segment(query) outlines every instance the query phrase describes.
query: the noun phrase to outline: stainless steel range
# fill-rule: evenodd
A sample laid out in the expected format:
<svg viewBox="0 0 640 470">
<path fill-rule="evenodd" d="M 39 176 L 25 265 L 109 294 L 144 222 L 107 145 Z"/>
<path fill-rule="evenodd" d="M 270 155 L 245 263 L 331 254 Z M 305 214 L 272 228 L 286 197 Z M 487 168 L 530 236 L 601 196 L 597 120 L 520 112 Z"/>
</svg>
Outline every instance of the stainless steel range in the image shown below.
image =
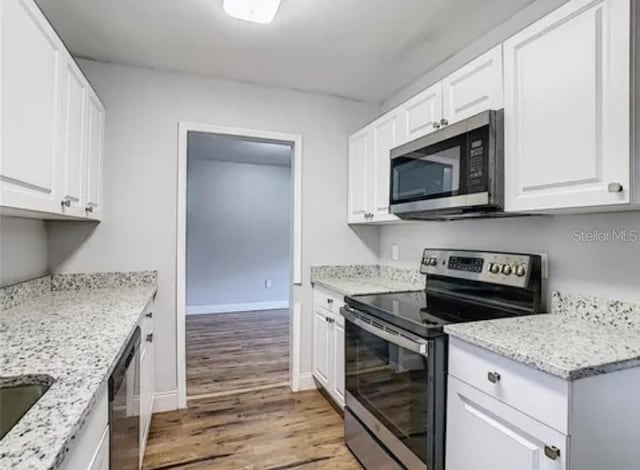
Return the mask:
<svg viewBox="0 0 640 470">
<path fill-rule="evenodd" d="M 341 311 L 346 320 L 345 343 L 346 398 L 345 417 L 345 439 L 348 446 L 364 467 L 371 470 L 410 469 L 444 470 L 445 455 L 447 347 L 447 335 L 442 331 L 445 324 L 502 318 L 539 313 L 541 309 L 542 259 L 539 255 L 458 250 L 425 249 L 423 255 L 420 272 L 427 274 L 425 291 L 345 297 L 345 306 Z"/>
</svg>

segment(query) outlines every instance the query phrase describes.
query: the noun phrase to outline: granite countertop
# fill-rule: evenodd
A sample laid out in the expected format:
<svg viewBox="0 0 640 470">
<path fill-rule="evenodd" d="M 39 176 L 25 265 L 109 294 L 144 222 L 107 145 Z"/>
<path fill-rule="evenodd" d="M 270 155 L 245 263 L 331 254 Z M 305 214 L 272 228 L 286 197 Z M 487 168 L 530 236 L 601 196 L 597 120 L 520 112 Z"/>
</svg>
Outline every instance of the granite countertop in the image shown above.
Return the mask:
<svg viewBox="0 0 640 470">
<path fill-rule="evenodd" d="M 424 276 L 415 270 L 376 265 L 349 265 L 347 266 L 316 266 L 312 267 L 311 281 L 313 285 L 318 285 L 338 293 L 346 295 L 368 294 L 415 291 L 424 290 L 425 286 Z"/>
<path fill-rule="evenodd" d="M 445 326 L 445 332 L 452 336 L 569 381 L 612 372 L 623 369 L 640 366 L 640 304 L 573 295 L 564 295 L 557 292 L 553 294 L 553 313 L 507 319 L 483 321 Z"/>
<path fill-rule="evenodd" d="M 79 283 L 70 278 L 60 278 L 58 288 L 74 289 L 48 291 L 24 300 L 18 305 L 0 309 L 0 380 L 5 383 L 16 382 L 15 377 L 27 375 L 41 377 L 44 381 L 50 376 L 54 381 L 50 388 L 0 442 L 0 468 L 39 470 L 59 468 L 73 440 L 93 408 L 102 387 L 107 385 L 109 376 L 147 304 L 156 295 L 155 273 L 152 282 L 144 282 L 137 285 L 127 285 L 99 288 L 86 277 Z"/>
</svg>

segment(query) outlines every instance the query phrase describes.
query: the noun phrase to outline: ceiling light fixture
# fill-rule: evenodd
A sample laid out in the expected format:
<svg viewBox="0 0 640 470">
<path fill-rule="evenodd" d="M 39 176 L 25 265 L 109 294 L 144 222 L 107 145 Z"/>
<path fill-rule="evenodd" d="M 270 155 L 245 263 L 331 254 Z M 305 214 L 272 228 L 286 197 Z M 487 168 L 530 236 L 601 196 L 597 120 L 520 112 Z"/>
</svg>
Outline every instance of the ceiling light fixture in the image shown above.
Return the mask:
<svg viewBox="0 0 640 470">
<path fill-rule="evenodd" d="M 223 0 L 223 6 L 224 10 L 229 16 L 246 21 L 263 24 L 267 24 L 272 22 L 280 6 L 281 0 Z"/>
</svg>

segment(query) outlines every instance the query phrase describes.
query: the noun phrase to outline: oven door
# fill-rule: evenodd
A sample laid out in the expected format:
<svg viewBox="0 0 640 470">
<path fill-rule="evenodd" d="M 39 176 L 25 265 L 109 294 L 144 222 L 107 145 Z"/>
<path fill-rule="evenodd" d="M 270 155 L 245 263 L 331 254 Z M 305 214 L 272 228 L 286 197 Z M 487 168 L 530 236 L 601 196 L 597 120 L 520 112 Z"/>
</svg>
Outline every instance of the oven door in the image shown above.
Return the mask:
<svg viewBox="0 0 640 470">
<path fill-rule="evenodd" d="M 345 308 L 343 314 L 347 321 L 345 326 L 346 406 L 386 448 L 408 469 L 437 469 L 436 465 L 427 465 L 434 460 L 435 445 L 442 445 L 442 428 L 436 434 L 435 395 L 435 383 L 444 382 L 444 370 L 436 371 L 435 362 L 428 356 L 434 351 L 431 342 L 406 333 L 399 334 L 396 328 L 361 313 Z M 441 374 L 440 379 L 436 377 L 437 371 Z"/>
</svg>

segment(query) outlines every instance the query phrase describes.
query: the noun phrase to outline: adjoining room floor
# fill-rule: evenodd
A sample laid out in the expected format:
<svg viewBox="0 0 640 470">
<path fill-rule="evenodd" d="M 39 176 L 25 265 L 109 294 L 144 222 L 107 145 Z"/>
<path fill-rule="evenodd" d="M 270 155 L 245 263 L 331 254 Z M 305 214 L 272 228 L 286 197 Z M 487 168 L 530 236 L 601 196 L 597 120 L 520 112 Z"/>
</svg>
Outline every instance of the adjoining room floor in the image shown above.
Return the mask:
<svg viewBox="0 0 640 470">
<path fill-rule="evenodd" d="M 249 469 L 253 470 L 316 469 L 348 470 L 361 468 L 344 444 L 343 435 L 343 421 L 337 412 L 318 391 L 312 390 L 293 394 L 286 386 L 267 390 L 190 401 L 188 409 L 157 414 L 153 418 L 144 463 L 144 470 L 193 469 Z"/>
<path fill-rule="evenodd" d="M 227 313 L 186 316 L 186 327 L 187 396 L 192 397 L 278 386 L 289 384 L 289 311 L 284 309 L 247 312 Z"/>
</svg>

